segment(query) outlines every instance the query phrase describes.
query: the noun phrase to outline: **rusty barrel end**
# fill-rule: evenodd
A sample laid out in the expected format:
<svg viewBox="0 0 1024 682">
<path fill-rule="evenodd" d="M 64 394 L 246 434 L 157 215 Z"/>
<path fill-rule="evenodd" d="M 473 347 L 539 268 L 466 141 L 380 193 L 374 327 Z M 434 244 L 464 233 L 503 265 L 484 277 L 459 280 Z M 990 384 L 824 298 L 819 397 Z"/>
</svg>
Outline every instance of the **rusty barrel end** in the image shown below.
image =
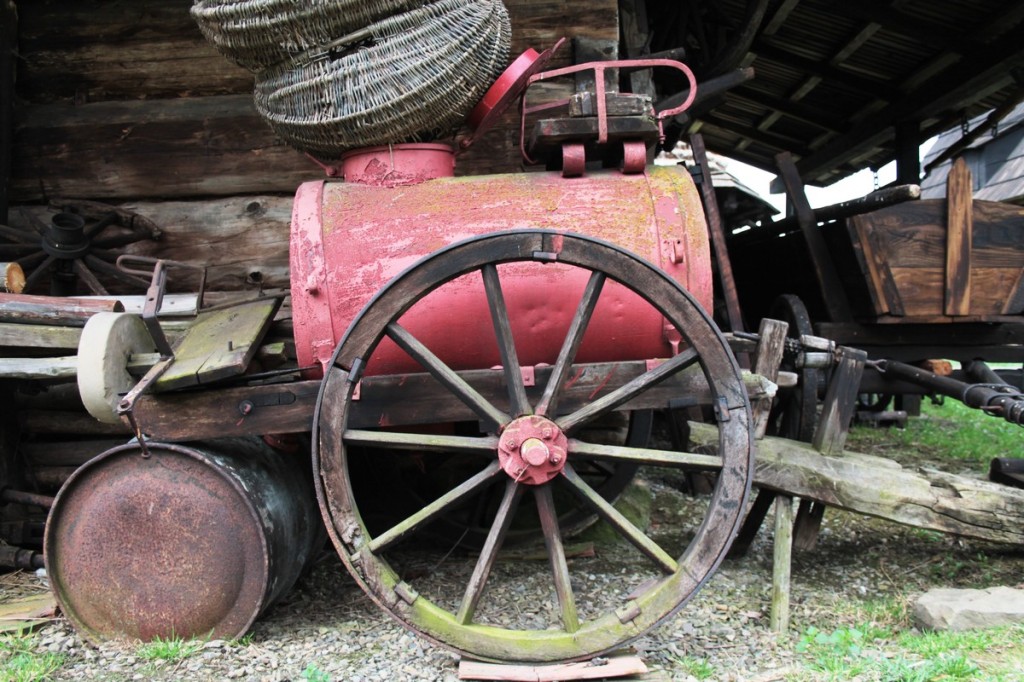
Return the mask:
<svg viewBox="0 0 1024 682">
<path fill-rule="evenodd" d="M 242 439 L 193 446 L 148 443 L 149 457 L 143 457 L 138 444 L 121 445 L 94 458 L 69 478 L 57 496 L 47 522 L 44 547 L 51 584 L 62 611 L 76 627 L 91 639 L 131 638 L 138 639 L 203 636 L 230 639 L 242 636 L 265 607 L 292 586 L 313 551 L 318 525 L 311 487 L 300 472 L 299 462 L 273 451 L 259 441 Z"/>
</svg>

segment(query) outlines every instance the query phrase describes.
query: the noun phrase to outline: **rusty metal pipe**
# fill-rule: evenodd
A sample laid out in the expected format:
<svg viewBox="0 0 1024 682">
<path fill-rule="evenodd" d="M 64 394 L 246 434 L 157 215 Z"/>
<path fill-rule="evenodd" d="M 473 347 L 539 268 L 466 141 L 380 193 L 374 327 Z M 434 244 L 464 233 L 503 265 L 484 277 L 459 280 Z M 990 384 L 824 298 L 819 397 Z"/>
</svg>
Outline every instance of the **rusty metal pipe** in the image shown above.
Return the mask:
<svg viewBox="0 0 1024 682">
<path fill-rule="evenodd" d="M 30 550 L 8 545 L 0 545 L 0 566 L 22 570 L 36 570 L 45 566 L 44 557 L 41 553 Z"/>
<path fill-rule="evenodd" d="M 891 360 L 885 360 L 877 362 L 877 369 L 885 374 L 910 381 L 943 395 L 955 398 L 970 407 L 982 410 L 1001 417 L 1011 423 L 1024 426 L 1024 396 L 1013 387 L 1005 384 L 971 384 L 942 376 L 914 366 Z"/>
</svg>

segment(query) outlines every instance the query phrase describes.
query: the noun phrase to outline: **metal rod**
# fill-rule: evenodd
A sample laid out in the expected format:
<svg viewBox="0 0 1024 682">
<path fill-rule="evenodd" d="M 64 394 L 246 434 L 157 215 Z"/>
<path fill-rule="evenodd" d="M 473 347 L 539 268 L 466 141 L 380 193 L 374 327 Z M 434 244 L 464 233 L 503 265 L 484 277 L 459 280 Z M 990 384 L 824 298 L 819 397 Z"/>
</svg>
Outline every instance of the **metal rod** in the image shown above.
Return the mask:
<svg viewBox="0 0 1024 682">
<path fill-rule="evenodd" d="M 7 502 L 36 506 L 48 509 L 51 507 L 55 498 L 50 496 L 4 488 L 0 493 L 0 500 Z"/>
</svg>

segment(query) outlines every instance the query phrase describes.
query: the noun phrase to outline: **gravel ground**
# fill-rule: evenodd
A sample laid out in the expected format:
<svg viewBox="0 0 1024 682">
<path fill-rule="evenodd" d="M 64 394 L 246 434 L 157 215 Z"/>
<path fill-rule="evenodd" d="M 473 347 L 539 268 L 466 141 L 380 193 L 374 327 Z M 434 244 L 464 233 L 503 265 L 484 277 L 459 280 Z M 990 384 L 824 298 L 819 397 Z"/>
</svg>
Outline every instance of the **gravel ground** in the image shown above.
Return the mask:
<svg viewBox="0 0 1024 682">
<path fill-rule="evenodd" d="M 744 558 L 726 561 L 705 588 L 674 618 L 632 645 L 652 671 L 646 680 L 693 680 L 691 662 L 705 660 L 712 680 L 761 681 L 792 679 L 802 667 L 793 641 L 810 626 L 833 628 L 858 618 L 858 607 L 883 598 L 900 603 L 933 586 L 1019 585 L 1022 550 L 981 543 L 969 543 L 829 509 L 816 551 L 796 555 L 793 567 L 791 636 L 778 636 L 767 629 L 772 551 L 769 522 Z M 65 663 L 52 677 L 59 680 L 347 680 L 457 680 L 458 656 L 416 637 L 386 617 L 349 578 L 337 558 L 327 552 L 295 589 L 261 618 L 251 634 L 239 642 L 209 641 L 193 654 L 179 660 L 147 659 L 138 643 L 92 645 L 84 641 L 60 618 L 33 634 L 36 650 L 62 653 Z M 600 594 L 613 594 L 618 586 L 636 581 L 635 573 L 643 563 L 632 550 L 617 544 L 597 543 L 595 557 L 572 559 L 573 573 Z M 501 590 L 518 590 L 522 595 L 502 595 L 533 606 L 519 614 L 522 623 L 542 616 L 549 600 L 542 592 L 549 583 L 546 563 L 518 558 L 499 562 L 497 570 L 507 574 Z M 701 501 L 679 493 L 675 481 L 653 480 L 646 483 L 653 496 L 653 524 L 677 529 L 699 515 Z M 460 593 L 473 561 L 468 556 L 426 554 L 420 558 L 431 570 L 440 591 Z M 28 575 L 26 582 L 42 580 Z"/>
</svg>

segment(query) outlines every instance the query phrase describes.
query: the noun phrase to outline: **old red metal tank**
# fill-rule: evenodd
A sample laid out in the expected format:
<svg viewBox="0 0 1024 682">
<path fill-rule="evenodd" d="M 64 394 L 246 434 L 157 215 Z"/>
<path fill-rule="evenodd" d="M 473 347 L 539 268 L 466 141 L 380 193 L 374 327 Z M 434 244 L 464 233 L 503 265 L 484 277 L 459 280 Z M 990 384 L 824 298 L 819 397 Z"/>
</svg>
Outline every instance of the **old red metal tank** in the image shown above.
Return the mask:
<svg viewBox="0 0 1024 682">
<path fill-rule="evenodd" d="M 642 174 L 628 175 L 613 170 L 593 172 L 572 180 L 550 172 L 452 178 L 452 162 L 436 145 L 427 145 L 435 161 L 406 170 L 399 166 L 393 149 L 381 148 L 348 160 L 343 172 L 356 182 L 319 181 L 302 184 L 295 197 L 291 237 L 292 302 L 297 355 L 302 366 L 324 365 L 355 315 L 387 281 L 423 256 L 457 241 L 482 234 L 524 228 L 542 228 L 582 234 L 608 241 L 657 264 L 709 309 L 712 302 L 712 277 L 706 225 L 699 197 L 689 174 L 678 167 L 650 167 Z M 402 324 L 456 370 L 500 365 L 481 279 L 477 277 L 452 281 L 403 316 Z M 558 264 L 539 266 L 527 263 L 498 266 L 521 365 L 532 365 L 557 356 L 558 348 L 541 347 L 535 331 L 570 324 L 588 274 Z M 605 288 L 577 358 L 581 362 L 646 359 L 671 356 L 676 336 L 650 306 L 634 304 L 635 296 L 616 284 Z M 379 351 L 367 371 L 373 373 L 423 371 L 398 349 Z"/>
</svg>

